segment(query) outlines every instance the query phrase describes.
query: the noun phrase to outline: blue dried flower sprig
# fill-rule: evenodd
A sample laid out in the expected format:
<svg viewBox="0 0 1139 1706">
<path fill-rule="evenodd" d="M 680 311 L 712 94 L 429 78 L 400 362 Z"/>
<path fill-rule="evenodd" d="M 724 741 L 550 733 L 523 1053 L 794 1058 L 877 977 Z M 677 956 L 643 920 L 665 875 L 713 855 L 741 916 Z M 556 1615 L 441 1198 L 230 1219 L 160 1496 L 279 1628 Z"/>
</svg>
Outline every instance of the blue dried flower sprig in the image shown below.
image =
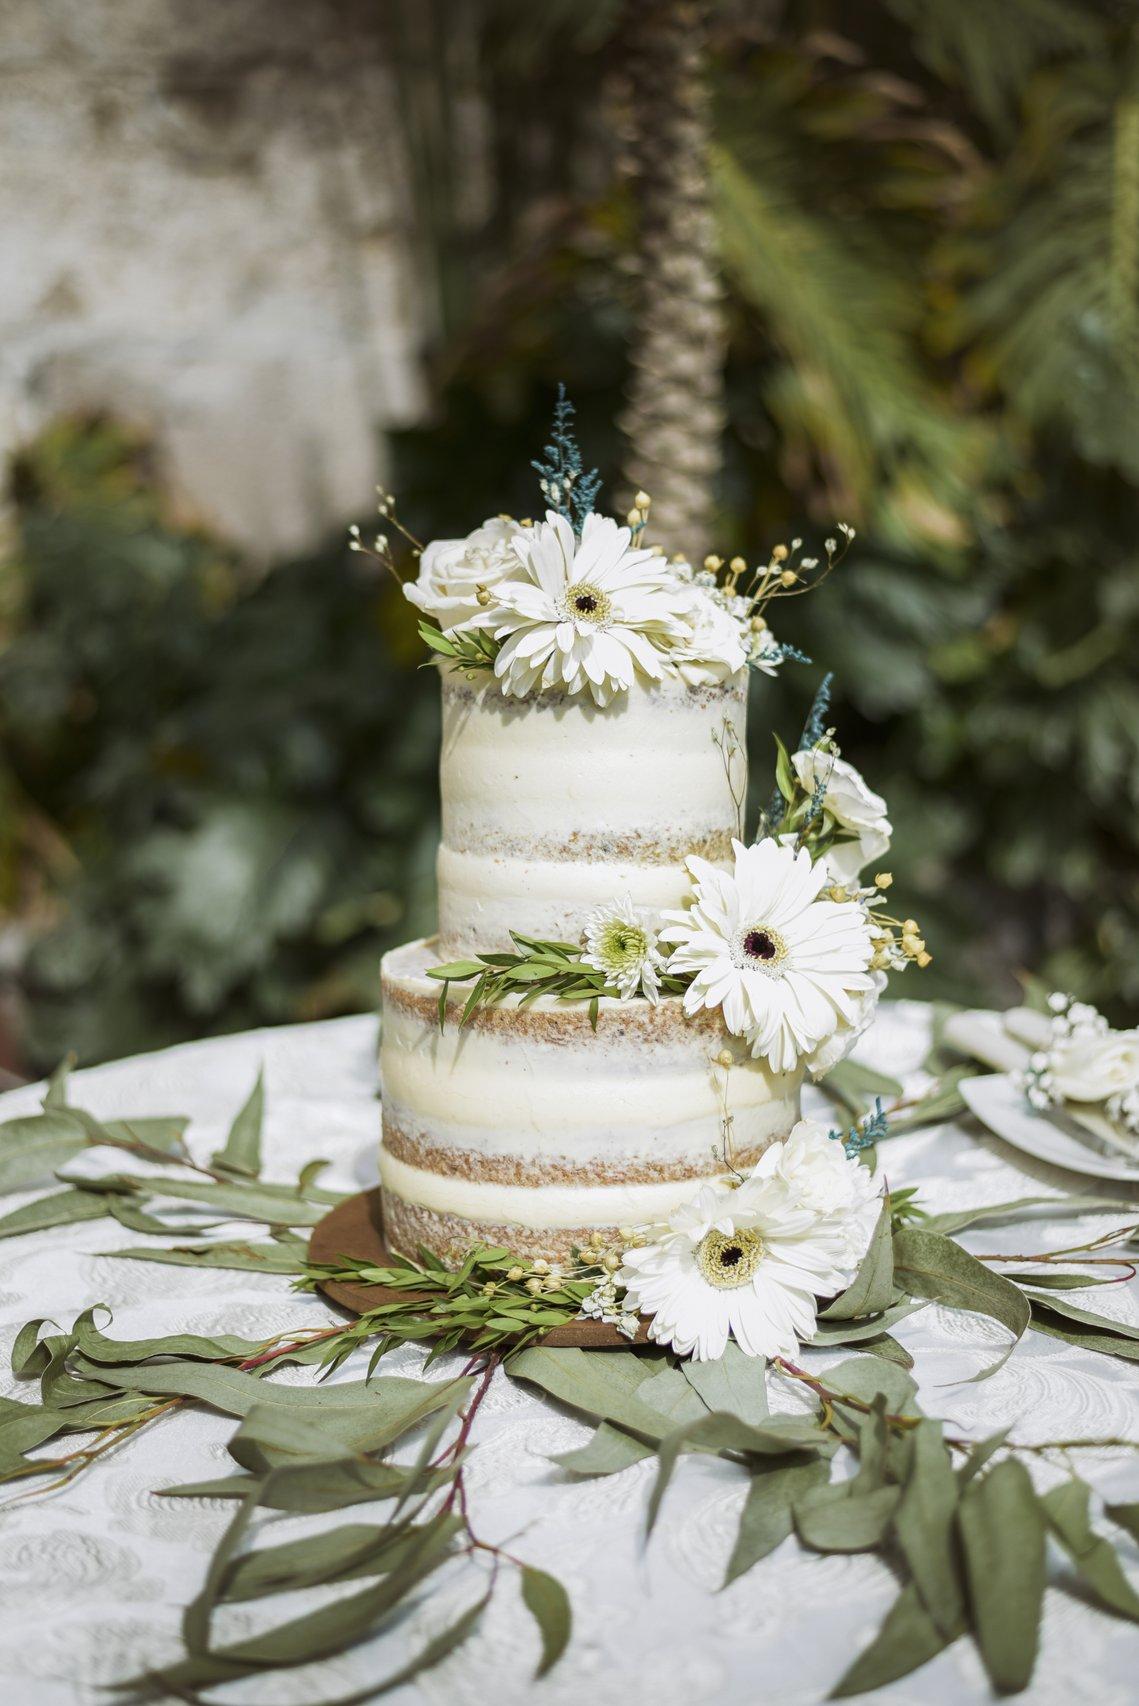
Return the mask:
<svg viewBox="0 0 1139 1706">
<path fill-rule="evenodd" d="M 571 523 L 576 534 L 580 536 L 586 517 L 593 511 L 602 481 L 596 468 L 585 471 L 572 423 L 575 410 L 566 393 L 564 384 L 559 383 L 550 440 L 544 450 L 544 460 L 533 459 L 531 465 L 538 474 L 540 490 L 547 505 Z"/>
<path fill-rule="evenodd" d="M 873 1114 L 866 1115 L 844 1132 L 836 1128 L 830 1130 L 828 1136 L 833 1140 L 842 1142 L 846 1155 L 852 1159 L 888 1135 L 889 1123 L 880 1098 L 876 1098 Z"/>
</svg>

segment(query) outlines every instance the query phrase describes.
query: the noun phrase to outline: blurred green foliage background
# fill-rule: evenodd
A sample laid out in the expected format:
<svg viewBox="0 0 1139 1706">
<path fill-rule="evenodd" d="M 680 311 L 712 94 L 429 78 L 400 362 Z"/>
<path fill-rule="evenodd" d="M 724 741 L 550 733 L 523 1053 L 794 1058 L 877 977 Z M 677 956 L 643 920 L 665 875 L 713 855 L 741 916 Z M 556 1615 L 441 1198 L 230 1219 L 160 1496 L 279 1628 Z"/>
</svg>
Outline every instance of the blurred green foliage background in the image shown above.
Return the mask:
<svg viewBox="0 0 1139 1706">
<path fill-rule="evenodd" d="M 731 322 L 720 550 L 756 556 L 793 533 L 817 541 L 841 518 L 860 530 L 854 552 L 821 596 L 787 604 L 776 632 L 817 660 L 753 684 L 753 779 L 756 801 L 769 791 L 772 726 L 793 737 L 823 666 L 837 673 L 836 718 L 844 750 L 891 802 L 900 904 L 920 920 L 936 964 L 897 992 L 1005 1002 L 1025 969 L 1133 1019 L 1139 1006 L 1139 78 L 1134 6 L 1069 0 L 888 0 L 878 5 L 804 3 L 718 9 L 713 177 Z M 341 542 L 258 577 L 211 540 L 170 522 L 147 448 L 110 421 L 64 422 L 22 456 L 10 479 L 17 545 L 0 577 L 0 907 L 7 918 L 9 1006 L 29 1069 L 51 1064 L 69 1046 L 89 1061 L 211 1031 L 358 1009 L 374 1003 L 379 952 L 430 926 L 437 810 L 435 681 L 422 670 L 410 607 Z M 473 232 L 450 212 L 446 56 L 401 65 L 405 117 L 423 174 L 424 271 L 440 301 L 435 425 L 399 438 L 394 483 L 405 519 L 421 537 L 465 532 L 489 513 L 539 507 L 527 462 L 541 444 L 556 380 L 568 381 L 586 454 L 612 479 L 631 325 L 627 287 L 634 218 L 598 93 L 620 50 L 621 5 L 485 0 L 482 73 L 499 170 L 489 219 Z"/>
</svg>

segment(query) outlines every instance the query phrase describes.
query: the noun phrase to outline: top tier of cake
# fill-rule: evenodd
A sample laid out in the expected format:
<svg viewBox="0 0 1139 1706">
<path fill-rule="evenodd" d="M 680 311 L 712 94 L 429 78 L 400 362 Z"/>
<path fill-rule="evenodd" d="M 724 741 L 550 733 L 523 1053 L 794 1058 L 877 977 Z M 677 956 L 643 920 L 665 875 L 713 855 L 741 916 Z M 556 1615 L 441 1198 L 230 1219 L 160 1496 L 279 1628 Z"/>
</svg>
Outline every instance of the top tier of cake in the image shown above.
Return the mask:
<svg viewBox="0 0 1139 1706">
<path fill-rule="evenodd" d="M 509 931 L 576 942 L 589 912 L 624 896 L 652 910 L 682 905 L 689 888 L 683 861 L 692 852 L 717 861 L 729 857 L 746 788 L 746 671 L 722 685 L 690 686 L 676 678 L 657 684 L 639 682 L 603 710 L 583 697 L 546 693 L 522 701 L 504 698 L 496 682 L 471 682 L 459 671 L 443 671 L 442 838 L 438 856 L 439 948 L 443 958 L 510 947 Z"/>
</svg>

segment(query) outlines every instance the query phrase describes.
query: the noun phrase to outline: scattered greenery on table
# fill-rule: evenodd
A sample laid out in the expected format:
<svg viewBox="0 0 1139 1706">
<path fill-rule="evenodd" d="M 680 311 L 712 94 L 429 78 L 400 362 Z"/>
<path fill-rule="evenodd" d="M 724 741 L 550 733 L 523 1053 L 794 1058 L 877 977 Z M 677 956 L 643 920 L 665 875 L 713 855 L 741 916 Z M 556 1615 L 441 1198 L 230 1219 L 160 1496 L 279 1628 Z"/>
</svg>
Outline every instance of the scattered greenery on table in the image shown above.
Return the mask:
<svg viewBox="0 0 1139 1706">
<path fill-rule="evenodd" d="M 1011 1337 L 996 1370 L 1030 1328 L 1100 1354 L 1139 1360 L 1139 1329 L 1073 1301 L 1070 1294 L 1131 1277 L 1139 1228 L 1111 1198 L 1038 1196 L 931 1217 L 909 1189 L 889 1193 L 867 1254 L 849 1289 L 820 1313 L 814 1347 L 858 1353 L 821 1373 L 777 1357 L 769 1378 L 797 1394 L 800 1409 L 771 1415 L 763 1367 L 731 1347 L 717 1363 L 681 1362 L 659 1347 L 596 1351 L 543 1346 L 540 1331 L 573 1320 L 590 1284 L 495 1250 L 474 1251 L 456 1274 L 426 1254 L 380 1270 L 359 1259 L 318 1267 L 307 1260 L 306 1231 L 342 1197 L 319 1186 L 316 1160 L 289 1183 L 262 1177 L 263 1087 L 258 1079 L 219 1150 L 199 1161 L 187 1146 L 182 1116 L 100 1121 L 70 1100 L 66 1067 L 50 1080 L 42 1112 L 0 1125 L 0 1193 L 28 1190 L 55 1176 L 59 1187 L 0 1218 L 0 1237 L 106 1216 L 155 1241 L 112 1252 L 116 1258 L 277 1272 L 304 1290 L 336 1277 L 385 1287 L 377 1306 L 357 1319 L 303 1324 L 263 1341 L 182 1333 L 134 1342 L 109 1336 L 110 1311 L 88 1306 L 68 1328 L 33 1319 L 18 1334 L 10 1359 L 17 1380 L 39 1384 L 39 1402 L 0 1398 L 0 1481 L 17 1501 L 69 1483 L 142 1430 L 201 1404 L 238 1422 L 227 1446 L 236 1472 L 216 1480 L 157 1489 L 164 1497 L 230 1499 L 235 1511 L 183 1620 L 184 1658 L 117 1686 L 131 1700 L 172 1692 L 193 1700 L 220 1682 L 320 1660 L 385 1631 L 444 1566 L 466 1564 L 472 1581 L 466 1607 L 399 1669 L 352 1696 L 363 1701 L 445 1658 L 474 1630 L 504 1569 L 516 1570 L 540 1640 L 539 1675 L 557 1662 L 572 1637 L 566 1590 L 545 1570 L 479 1535 L 464 1483 L 474 1420 L 498 1368 L 597 1424 L 590 1441 L 554 1459 L 569 1476 L 606 1476 L 649 1456 L 658 1461 L 645 1521 L 650 1533 L 681 1455 L 712 1452 L 736 1466 L 749 1485 L 725 1579 L 733 1581 L 792 1534 L 817 1552 L 876 1551 L 895 1569 L 900 1590 L 879 1632 L 837 1681 L 836 1695 L 855 1695 L 911 1672 L 967 1633 L 975 1640 L 994 1687 L 1009 1693 L 1027 1686 L 1036 1660 L 1048 1535 L 1069 1555 L 1079 1592 L 1110 1613 L 1139 1621 L 1139 1599 L 1120 1566 L 1114 1531 L 1139 1535 L 1139 1504 L 1108 1504 L 1105 1530 L 1092 1526 L 1092 1490 L 1072 1466 L 1079 1449 L 1137 1446 L 1138 1440 L 963 1439 L 919 1408 L 909 1355 L 889 1330 L 928 1301 L 990 1315 Z M 954 1237 L 974 1225 L 1119 1210 L 1110 1233 L 1056 1250 L 971 1256 Z M 351 1587 L 343 1596 L 237 1642 L 217 1642 L 215 1611 L 320 1584 Z M 466 1359 L 457 1373 L 430 1380 L 384 1375 L 381 1358 L 395 1345 L 416 1341 Z M 273 1513 L 324 1515 L 382 1503 L 384 1515 L 274 1543 L 260 1528 Z M 890 1082 L 847 1062 L 831 1094 L 850 1112 Z M 1023 1456 L 1054 1456 L 1069 1476 L 1041 1496 L 1024 1467 Z M 373 1351 L 364 1379 L 322 1383 L 362 1345 Z M 89 1150 L 121 1152 L 123 1171 L 79 1170 Z M 910 1120 L 942 1120 L 945 1092 L 937 1084 Z M 279 1384 L 270 1377 L 283 1366 L 312 1368 L 313 1384 Z M 201 1234 L 243 1220 L 255 1229 L 245 1238 Z M 831 1481 L 831 1460 L 847 1457 L 853 1472 Z"/>
</svg>

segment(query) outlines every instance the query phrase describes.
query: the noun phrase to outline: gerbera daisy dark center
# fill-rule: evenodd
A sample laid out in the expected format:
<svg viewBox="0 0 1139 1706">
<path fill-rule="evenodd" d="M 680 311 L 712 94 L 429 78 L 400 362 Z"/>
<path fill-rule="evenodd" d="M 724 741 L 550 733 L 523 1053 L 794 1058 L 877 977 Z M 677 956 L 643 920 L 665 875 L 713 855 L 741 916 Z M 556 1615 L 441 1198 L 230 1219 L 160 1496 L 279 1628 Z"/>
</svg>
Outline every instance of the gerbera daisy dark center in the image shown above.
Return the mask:
<svg viewBox="0 0 1139 1706">
<path fill-rule="evenodd" d="M 754 928 L 746 933 L 743 944 L 745 952 L 751 959 L 772 960 L 777 952 L 776 943 L 768 931 Z"/>
<path fill-rule="evenodd" d="M 696 1249 L 696 1261 L 702 1275 L 709 1284 L 718 1289 L 733 1289 L 748 1283 L 754 1275 L 764 1255 L 764 1243 L 759 1233 L 751 1229 L 740 1229 L 727 1235 L 715 1229 L 707 1233 Z"/>
<path fill-rule="evenodd" d="M 600 624 L 607 621 L 611 613 L 611 603 L 607 595 L 597 586 L 585 581 L 569 585 L 565 594 L 565 611 L 570 617 L 592 624 Z"/>
</svg>

